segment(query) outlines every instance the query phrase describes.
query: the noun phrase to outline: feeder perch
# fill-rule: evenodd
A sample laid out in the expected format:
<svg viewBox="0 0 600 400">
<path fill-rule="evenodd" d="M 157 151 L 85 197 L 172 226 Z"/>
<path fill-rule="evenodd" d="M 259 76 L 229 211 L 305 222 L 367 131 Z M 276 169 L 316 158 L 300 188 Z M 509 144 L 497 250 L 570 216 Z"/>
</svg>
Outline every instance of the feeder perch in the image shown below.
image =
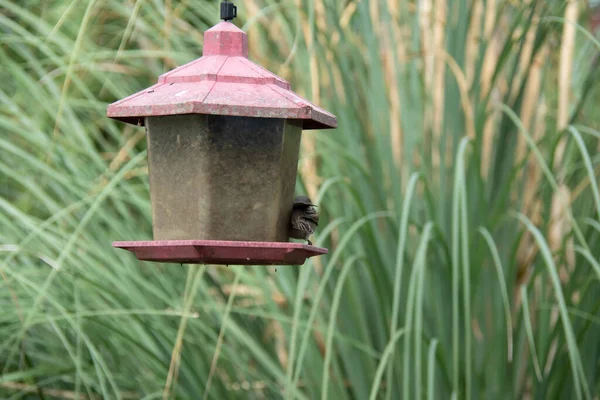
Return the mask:
<svg viewBox="0 0 600 400">
<path fill-rule="evenodd" d="M 288 82 L 249 60 L 247 34 L 228 21 L 235 17 L 236 9 L 230 2 L 220 11 L 223 21 L 205 32 L 202 57 L 159 76 L 158 83 L 149 88 L 109 105 L 107 112 L 108 117 L 135 125 L 145 126 L 148 145 L 148 158 L 154 241 L 113 242 L 113 246 L 134 252 L 139 260 L 169 262 L 255 265 L 278 264 L 302 265 L 308 257 L 327 253 L 327 249 L 289 242 L 288 229 L 294 193 L 302 129 L 328 129 L 337 127 L 336 117 L 292 92 Z"/>
</svg>

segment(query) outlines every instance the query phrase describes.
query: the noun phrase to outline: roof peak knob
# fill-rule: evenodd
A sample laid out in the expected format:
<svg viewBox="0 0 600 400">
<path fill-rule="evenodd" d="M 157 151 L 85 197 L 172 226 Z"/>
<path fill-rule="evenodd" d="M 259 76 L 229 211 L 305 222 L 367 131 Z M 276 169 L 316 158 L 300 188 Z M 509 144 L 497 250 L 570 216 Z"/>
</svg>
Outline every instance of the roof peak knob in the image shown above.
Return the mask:
<svg viewBox="0 0 600 400">
<path fill-rule="evenodd" d="M 220 5 L 220 18 L 224 21 L 230 21 L 237 17 L 237 8 L 233 3 L 229 3 L 228 0 L 224 0 Z"/>
</svg>

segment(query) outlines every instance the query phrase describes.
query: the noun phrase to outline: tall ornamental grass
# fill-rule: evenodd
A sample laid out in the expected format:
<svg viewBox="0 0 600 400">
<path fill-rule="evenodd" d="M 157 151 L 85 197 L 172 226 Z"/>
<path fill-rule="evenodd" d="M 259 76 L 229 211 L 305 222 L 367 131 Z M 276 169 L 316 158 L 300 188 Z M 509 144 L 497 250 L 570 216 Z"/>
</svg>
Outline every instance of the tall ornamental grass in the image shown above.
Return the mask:
<svg viewBox="0 0 600 400">
<path fill-rule="evenodd" d="M 143 130 L 105 118 L 106 105 L 154 83 L 158 75 L 201 55 L 203 31 L 218 21 L 217 0 L 0 0 L 0 397 L 11 399 L 202 399 L 255 398 L 320 399 L 598 399 L 600 386 L 600 193 L 598 188 L 600 121 L 599 65 L 600 41 L 587 29 L 590 13 L 584 1 L 426 0 L 415 1 L 353 0 L 239 0 L 237 24 L 249 33 L 251 58 L 290 81 L 296 91 L 339 116 L 337 131 L 304 132 L 297 190 L 317 202 L 322 216 L 315 243 L 331 251 L 298 267 L 227 267 L 139 262 L 128 252 L 111 248 L 111 241 L 152 239 L 145 136 Z"/>
</svg>

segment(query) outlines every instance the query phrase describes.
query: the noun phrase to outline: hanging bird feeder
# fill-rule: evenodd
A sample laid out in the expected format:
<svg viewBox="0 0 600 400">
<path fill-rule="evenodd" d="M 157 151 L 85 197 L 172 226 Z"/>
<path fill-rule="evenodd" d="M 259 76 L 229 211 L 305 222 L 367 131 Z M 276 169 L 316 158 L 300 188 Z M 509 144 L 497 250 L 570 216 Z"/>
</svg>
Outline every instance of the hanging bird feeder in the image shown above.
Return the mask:
<svg viewBox="0 0 600 400">
<path fill-rule="evenodd" d="M 236 15 L 235 5 L 226 2 L 221 4 L 221 22 L 205 32 L 202 57 L 160 76 L 156 85 L 109 105 L 107 117 L 135 125 L 145 126 L 148 144 L 148 158 L 154 241 L 113 242 L 113 246 L 134 252 L 139 260 L 166 262 L 257 265 L 301 265 L 309 257 L 327 253 L 326 249 L 288 241 L 288 230 L 293 199 L 302 129 L 334 129 L 337 124 L 336 117 L 292 92 L 288 82 L 249 60 L 247 34 L 230 22 Z"/>
</svg>

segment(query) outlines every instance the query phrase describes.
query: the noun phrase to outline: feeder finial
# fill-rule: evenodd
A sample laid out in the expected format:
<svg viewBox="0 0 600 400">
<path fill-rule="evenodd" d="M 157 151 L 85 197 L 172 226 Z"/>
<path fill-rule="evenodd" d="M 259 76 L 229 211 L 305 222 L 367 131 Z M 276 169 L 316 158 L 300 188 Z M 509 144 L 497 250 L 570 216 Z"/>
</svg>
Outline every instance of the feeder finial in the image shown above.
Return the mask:
<svg viewBox="0 0 600 400">
<path fill-rule="evenodd" d="M 232 20 L 237 17 L 237 8 L 233 3 L 229 3 L 228 0 L 224 0 L 220 5 L 220 19 L 225 20 L 223 21 L 228 21 Z"/>
</svg>

